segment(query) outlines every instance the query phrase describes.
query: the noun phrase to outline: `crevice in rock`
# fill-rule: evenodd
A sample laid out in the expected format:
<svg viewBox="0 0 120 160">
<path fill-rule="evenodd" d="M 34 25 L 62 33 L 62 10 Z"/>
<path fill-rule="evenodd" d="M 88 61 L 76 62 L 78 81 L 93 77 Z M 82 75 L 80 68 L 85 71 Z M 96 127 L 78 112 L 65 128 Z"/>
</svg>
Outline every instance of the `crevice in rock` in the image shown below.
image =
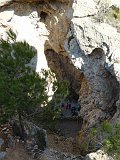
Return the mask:
<svg viewBox="0 0 120 160">
<path fill-rule="evenodd" d="M 74 16 L 74 18 L 84 18 L 89 17 L 93 17 L 98 14 L 90 14 L 92 15 L 80 16 Z"/>
</svg>

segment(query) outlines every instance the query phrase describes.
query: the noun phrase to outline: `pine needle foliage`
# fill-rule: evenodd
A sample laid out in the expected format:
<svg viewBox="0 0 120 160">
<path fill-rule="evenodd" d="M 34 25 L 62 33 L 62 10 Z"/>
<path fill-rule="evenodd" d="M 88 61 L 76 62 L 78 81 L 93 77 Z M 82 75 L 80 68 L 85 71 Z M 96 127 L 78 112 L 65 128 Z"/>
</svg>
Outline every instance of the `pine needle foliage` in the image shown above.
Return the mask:
<svg viewBox="0 0 120 160">
<path fill-rule="evenodd" d="M 12 117 L 17 115 L 22 116 L 29 111 L 33 109 L 40 104 L 47 103 L 48 99 L 48 98 L 46 90 L 47 83 L 45 75 L 41 77 L 28 65 L 30 61 L 37 53 L 37 51 L 26 42 L 17 42 L 15 33 L 11 30 L 7 33 L 8 35 L 8 39 L 6 40 L 1 39 L 0 42 L 0 121 L 1 123 L 6 121 Z"/>
</svg>

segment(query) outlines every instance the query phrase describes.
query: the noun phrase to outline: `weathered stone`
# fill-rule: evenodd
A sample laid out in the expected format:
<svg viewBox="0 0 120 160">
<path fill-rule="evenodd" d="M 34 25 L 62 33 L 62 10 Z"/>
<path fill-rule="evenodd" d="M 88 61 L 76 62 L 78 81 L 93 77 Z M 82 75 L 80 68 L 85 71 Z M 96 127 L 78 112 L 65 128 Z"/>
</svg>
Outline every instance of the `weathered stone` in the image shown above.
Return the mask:
<svg viewBox="0 0 120 160">
<path fill-rule="evenodd" d="M 86 125 L 86 121 L 88 122 L 87 127 L 95 124 L 101 122 L 98 120 L 104 120 L 105 118 L 109 118 L 113 116 L 116 111 L 116 106 L 115 104 L 119 98 L 118 95 L 119 95 L 120 69 L 119 55 L 120 45 L 120 33 L 118 33 L 116 28 L 104 22 L 104 15 L 103 18 L 103 22 L 99 21 L 99 12 L 101 18 L 101 14 L 105 12 L 105 6 L 107 5 L 107 9 L 112 5 L 117 3 L 118 1 L 97 1 L 93 4 L 91 8 L 90 2 L 86 7 L 85 10 L 87 14 L 85 16 L 84 10 L 80 11 L 83 6 L 84 9 L 84 1 L 81 1 L 78 5 L 78 1 L 74 1 L 73 8 L 80 8 L 74 11 L 72 20 L 71 29 L 68 33 L 67 39 L 65 43 L 65 47 L 67 51 L 70 55 L 72 61 L 76 67 L 83 71 L 85 77 L 81 83 L 80 96 L 81 109 L 81 113 Z M 92 53 L 93 49 L 99 47 L 103 48 L 105 55 L 105 59 L 100 61 L 104 64 L 103 65 L 99 64 L 100 60 L 99 58 L 94 60 L 89 58 L 89 54 Z M 94 10 L 93 12 L 91 11 L 94 14 L 89 16 L 88 12 L 92 9 Z M 113 97 L 114 93 L 118 93 L 115 95 L 115 99 L 111 97 Z M 97 10 L 96 14 L 95 12 L 94 5 Z M 79 16 L 79 11 L 81 15 L 83 12 L 83 16 Z M 98 17 L 96 22 L 95 17 Z M 77 14 L 74 16 L 75 12 Z"/>
<path fill-rule="evenodd" d="M 11 20 L 12 19 L 14 14 L 14 10 L 8 10 L 6 11 L 0 12 L 0 21 L 3 20 L 7 22 Z"/>
<path fill-rule="evenodd" d="M 97 11 L 96 6 L 94 0 L 88 0 L 90 1 L 84 0 L 80 1 L 82 0 L 76 0 L 78 1 L 74 1 L 73 6 L 74 11 L 73 16 L 77 18 L 80 17 L 82 18 L 83 17 L 91 16 L 95 14 L 96 14 Z"/>
<path fill-rule="evenodd" d="M 91 153 L 86 156 L 85 160 L 115 160 L 113 158 L 108 156 L 104 151 L 100 150 L 96 151 L 98 152 Z"/>
<path fill-rule="evenodd" d="M 10 4 L 11 1 L 12 3 L 12 0 L 1 0 L 0 3 L 0 7 L 3 6 Z"/>
<path fill-rule="evenodd" d="M 107 71 L 104 67 L 105 61 L 105 57 L 104 52 L 103 50 L 98 48 L 99 49 L 95 49 L 89 56 L 88 54 L 88 59 L 87 64 L 84 64 L 86 69 L 85 68 L 84 74 L 85 78 L 81 86 L 80 95 L 81 110 L 81 114 L 87 126 L 91 127 L 94 125 L 107 118 L 111 118 L 110 117 L 115 114 L 116 108 L 114 105 L 114 104 L 117 100 L 119 95 L 118 85 L 119 85 L 116 79 L 112 76 L 110 72 Z"/>
<path fill-rule="evenodd" d="M 31 123 L 26 122 L 25 125 L 25 132 L 27 136 L 27 143 L 26 145 L 32 148 L 30 149 L 33 150 L 35 149 L 33 148 L 37 145 L 38 145 L 38 149 L 43 150 L 47 147 L 47 135 L 46 130 L 43 129 L 38 127 L 39 126 L 34 125 Z"/>
<path fill-rule="evenodd" d="M 52 149 L 46 149 L 44 153 L 42 154 L 41 158 L 45 160 L 83 160 L 83 157 L 81 156 L 77 156 L 67 153 L 59 152 Z"/>
<path fill-rule="evenodd" d="M 0 128 L 0 136 L 2 145 L 1 143 L 0 148 L 1 151 L 6 151 L 6 148 L 11 147 L 13 147 L 12 143 L 13 145 L 14 143 L 13 136 L 12 135 L 12 131 L 13 131 L 11 126 L 8 124 L 3 124 L 5 125 L 1 125 Z"/>
<path fill-rule="evenodd" d="M 49 39 L 48 41 L 49 45 L 55 52 L 60 53 L 64 52 L 65 51 L 64 46 L 64 42 L 65 42 L 69 27 L 70 27 L 70 23 L 71 23 L 70 21 L 72 17 L 73 13 L 73 9 L 71 8 L 70 7 L 72 2 L 66 5 L 61 5 L 61 3 L 58 4 L 56 0 L 56 6 L 60 5 L 59 6 L 58 8 L 57 6 L 57 10 L 52 13 L 53 14 L 49 14 L 50 11 L 47 13 L 50 15 L 46 17 L 45 23 L 47 28 L 49 32 L 50 33 L 48 37 Z M 48 49 L 50 49 L 49 47 Z"/>
</svg>

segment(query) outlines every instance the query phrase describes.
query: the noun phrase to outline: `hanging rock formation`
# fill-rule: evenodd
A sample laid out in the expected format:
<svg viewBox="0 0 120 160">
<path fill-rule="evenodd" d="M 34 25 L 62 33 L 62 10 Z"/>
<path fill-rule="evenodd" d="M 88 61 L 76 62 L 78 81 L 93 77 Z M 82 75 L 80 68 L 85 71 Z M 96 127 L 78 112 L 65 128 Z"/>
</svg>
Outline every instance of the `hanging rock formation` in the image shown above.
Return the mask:
<svg viewBox="0 0 120 160">
<path fill-rule="evenodd" d="M 120 9 L 119 0 L 114 1 L 112 0 L 88 0 L 50 0 L 5 0 L 0 0 L 0 36 L 5 38 L 5 31 L 11 28 L 18 33 L 17 40 L 25 40 L 37 49 L 38 53 L 37 57 L 33 58 L 31 63 L 34 67 L 36 64 L 36 69 L 38 72 L 42 68 L 46 68 L 50 67 L 57 74 L 59 78 L 68 80 L 70 86 L 75 92 L 79 96 L 79 100 L 81 105 L 81 114 L 83 118 L 83 128 L 87 129 L 104 120 L 105 119 L 111 119 L 115 122 L 116 120 L 115 115 L 119 120 L 120 116 L 120 104 L 119 93 L 120 71 L 120 35 L 118 22 L 119 24 L 120 22 L 119 18 L 115 18 L 116 14 L 117 13 L 111 14 L 112 11 L 115 12 L 114 8 Z"/>
</svg>

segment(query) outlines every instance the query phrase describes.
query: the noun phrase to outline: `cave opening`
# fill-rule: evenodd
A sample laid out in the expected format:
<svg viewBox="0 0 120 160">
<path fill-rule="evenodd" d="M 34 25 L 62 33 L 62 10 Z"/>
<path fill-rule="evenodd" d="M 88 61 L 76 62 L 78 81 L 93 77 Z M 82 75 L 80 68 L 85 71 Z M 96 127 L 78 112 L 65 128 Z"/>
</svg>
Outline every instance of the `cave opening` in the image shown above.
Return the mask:
<svg viewBox="0 0 120 160">
<path fill-rule="evenodd" d="M 58 117 L 57 122 L 55 126 L 55 130 L 61 135 L 65 136 L 66 137 L 71 137 L 75 138 L 77 134 L 81 129 L 83 122 L 83 120 L 80 114 L 81 104 L 80 106 L 79 97 L 79 92 L 81 85 L 82 80 L 84 76 L 71 62 L 71 60 L 66 56 L 62 54 L 60 54 L 55 51 L 47 44 L 46 46 L 45 54 L 48 64 L 48 65 L 51 70 L 51 71 L 55 73 L 57 79 L 61 81 L 67 81 L 68 83 L 68 95 L 60 101 L 61 102 L 52 108 L 52 109 L 56 109 L 60 110 L 59 119 Z M 48 48 L 49 46 L 49 50 Z"/>
<path fill-rule="evenodd" d="M 40 16 L 40 20 L 41 22 L 45 22 L 46 18 L 48 15 L 46 12 L 42 11 L 41 11 L 40 15 L 38 16 Z"/>
<path fill-rule="evenodd" d="M 77 94 L 75 90 L 70 86 L 69 89 L 69 93 L 66 98 L 67 100 L 72 101 L 78 102 L 79 98 L 79 94 Z"/>
</svg>

